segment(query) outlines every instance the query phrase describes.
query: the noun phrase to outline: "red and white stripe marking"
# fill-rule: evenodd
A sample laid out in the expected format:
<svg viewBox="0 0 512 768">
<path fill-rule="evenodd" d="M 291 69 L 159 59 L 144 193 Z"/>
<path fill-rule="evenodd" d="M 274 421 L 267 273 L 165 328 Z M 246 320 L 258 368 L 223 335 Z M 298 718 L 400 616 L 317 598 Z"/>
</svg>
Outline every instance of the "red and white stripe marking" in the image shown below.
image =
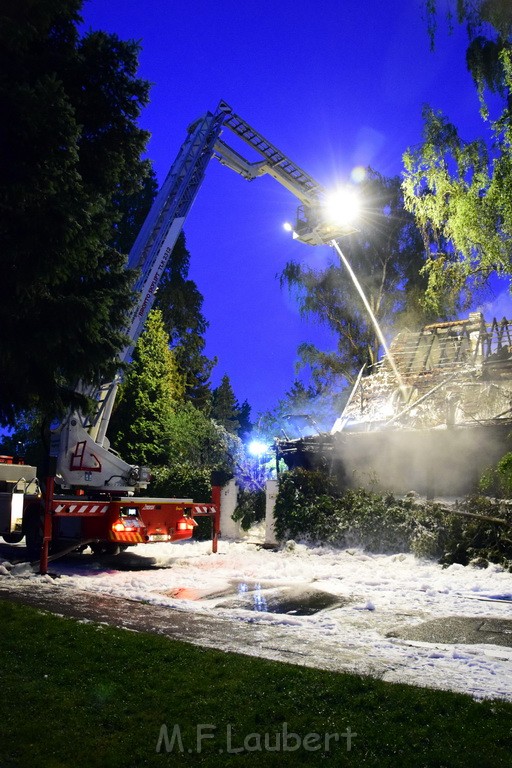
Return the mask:
<svg viewBox="0 0 512 768">
<path fill-rule="evenodd" d="M 201 515 L 214 514 L 216 510 L 215 506 L 211 505 L 194 505 L 193 510 L 193 515 Z"/>
<path fill-rule="evenodd" d="M 86 515 L 105 514 L 109 508 L 109 504 L 87 503 L 63 503 L 55 505 L 54 512 L 55 514 L 70 515 Z"/>
</svg>

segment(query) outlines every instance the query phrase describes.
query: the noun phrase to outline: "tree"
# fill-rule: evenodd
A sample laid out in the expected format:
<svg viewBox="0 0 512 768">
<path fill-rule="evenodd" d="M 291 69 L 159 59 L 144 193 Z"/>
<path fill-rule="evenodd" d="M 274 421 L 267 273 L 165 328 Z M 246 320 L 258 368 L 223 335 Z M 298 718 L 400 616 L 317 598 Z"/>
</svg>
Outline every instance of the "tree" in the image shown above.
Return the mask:
<svg viewBox="0 0 512 768">
<path fill-rule="evenodd" d="M 3 2 L 0 26 L 0 94 L 2 105 L 0 136 L 2 171 L 0 179 L 0 267 L 2 275 L 3 299 L 0 307 L 2 378 L 0 390 L 0 424 L 12 424 L 20 412 L 36 407 L 53 417 L 75 399 L 73 389 L 79 380 L 95 383 L 111 378 L 116 355 L 124 346 L 123 330 L 131 303 L 132 274 L 125 270 L 125 257 L 109 245 L 118 216 L 116 200 L 135 189 L 148 170 L 141 157 L 148 135 L 137 126 L 138 115 L 148 99 L 148 84 L 137 77 L 138 45 L 98 31 L 79 37 L 81 0 L 43 0 L 37 3 L 25 0 Z"/>
<path fill-rule="evenodd" d="M 399 177 L 387 178 L 368 168 L 366 180 L 362 183 L 360 193 L 365 206 L 359 231 L 342 242 L 343 250 L 361 285 L 376 318 L 386 330 L 400 326 L 400 316 L 407 317 L 408 323 L 422 324 L 425 313 L 420 301 L 425 282 L 420 275 L 424 254 L 420 233 L 411 214 L 404 210 Z M 335 258 L 325 270 L 318 270 L 293 262 L 287 263 L 280 282 L 297 292 L 301 314 L 314 316 L 332 331 L 337 344 L 336 351 L 323 352 L 307 342 L 300 346 L 301 366 L 310 365 L 317 393 L 352 382 L 363 365 L 372 366 L 377 360 L 380 343 L 358 293 L 336 254 Z"/>
<path fill-rule="evenodd" d="M 270 444 L 277 438 L 292 439 L 321 432 L 331 428 L 334 421 L 341 412 L 341 401 L 339 396 L 327 397 L 325 392 L 321 392 L 312 385 L 307 386 L 299 380 L 295 380 L 291 387 L 277 403 L 274 408 L 260 415 L 255 426 L 255 431 L 259 438 Z"/>
<path fill-rule="evenodd" d="M 247 399 L 246 399 L 240 404 L 237 402 L 237 418 L 239 423 L 238 436 L 243 440 L 249 435 L 253 428 L 253 424 L 251 420 L 251 411 L 252 409 Z"/>
<path fill-rule="evenodd" d="M 173 464 L 214 471 L 234 472 L 234 468 L 242 449 L 239 439 L 189 403 L 185 403 L 182 407 L 175 409 L 171 420 L 169 448 L 167 464 L 172 466 Z"/>
<path fill-rule="evenodd" d="M 41 468 L 40 477 L 44 476 L 48 460 L 49 444 L 49 437 L 47 425 L 40 412 L 35 411 L 24 413 L 19 415 L 14 429 L 3 435 L 0 447 L 0 454 L 21 458 L 23 462 Z"/>
<path fill-rule="evenodd" d="M 229 432 L 243 438 L 251 431 L 252 427 L 250 420 L 251 407 L 246 399 L 241 405 L 236 398 L 229 377 L 225 374 L 222 378 L 219 386 L 212 391 L 212 404 L 211 417 Z"/>
<path fill-rule="evenodd" d="M 435 312 L 439 306 L 448 302 L 455 308 L 463 294 L 462 305 L 467 306 L 471 301 L 474 291 L 484 286 L 492 273 L 504 274 L 509 271 L 512 224 L 510 205 L 510 190 L 512 179 L 509 168 L 512 158 L 508 148 L 502 146 L 502 155 L 494 159 L 494 175 L 492 171 L 493 162 L 483 141 L 464 142 L 459 136 L 457 130 L 441 113 L 426 109 L 424 113 L 424 141 L 420 148 L 405 153 L 404 195 L 407 208 L 414 214 L 422 230 L 428 258 L 424 267 L 429 280 L 426 296 L 429 304 Z"/>
<path fill-rule="evenodd" d="M 180 369 L 186 378 L 186 399 L 202 411 L 209 412 L 211 395 L 210 384 L 211 372 L 216 363 L 216 359 L 211 360 L 204 355 L 205 341 L 203 337 L 209 325 L 202 312 L 203 298 L 194 281 L 189 278 L 190 254 L 186 246 L 185 235 L 181 233 L 175 245 L 170 259 L 162 277 L 156 297 L 155 306 L 161 310 L 165 326 Z"/>
<path fill-rule="evenodd" d="M 177 366 L 174 350 L 169 348 L 169 339 L 160 310 L 153 309 L 149 314 L 143 332 L 137 342 L 132 361 L 127 367 L 110 425 L 109 436 L 114 447 L 120 450 L 128 461 L 147 464 L 156 472 L 158 489 L 177 496 L 190 495 L 190 489 L 199 482 L 200 496 L 204 496 L 204 479 L 213 471 L 220 471 L 227 475 L 232 475 L 242 453 L 242 447 L 239 439 L 185 400 L 185 380 Z"/>
<path fill-rule="evenodd" d="M 487 116 L 488 112 L 484 97 L 485 89 L 509 99 L 506 88 L 504 88 L 505 74 L 502 58 L 502 53 L 511 51 L 512 19 L 512 6 L 508 0 L 448 0 L 448 4 L 442 3 L 451 26 L 455 17 L 459 24 L 465 24 L 468 38 L 468 47 L 466 53 L 466 63 L 477 87 L 483 115 Z M 434 48 L 437 29 L 437 21 L 439 13 L 438 0 L 424 0 L 429 34 L 432 48 Z M 512 106 L 509 100 L 508 107 Z"/>
<path fill-rule="evenodd" d="M 238 404 L 229 377 L 225 374 L 222 378 L 219 386 L 213 390 L 212 397 L 212 404 L 211 417 L 228 431 L 233 434 L 237 434 L 240 427 L 238 419 Z"/>
<path fill-rule="evenodd" d="M 129 253 L 150 210 L 158 190 L 156 175 L 149 161 L 145 161 L 146 175 L 141 178 L 133 192 L 116 195 L 116 206 L 119 220 L 115 222 L 113 238 L 110 244 L 119 252 L 125 254 Z"/>
<path fill-rule="evenodd" d="M 156 310 L 151 310 L 146 321 L 145 328 L 138 340 L 133 355 L 133 359 L 126 372 L 124 381 L 120 388 L 117 405 L 110 423 L 110 434 L 113 444 L 123 451 L 123 456 L 129 461 L 150 464 L 164 464 L 168 461 L 170 436 L 170 423 L 177 406 L 184 402 L 184 380 L 180 374 L 173 354 L 169 348 L 167 335 L 160 312 Z"/>
<path fill-rule="evenodd" d="M 167 444 L 168 452 L 166 463 L 152 468 L 153 483 L 152 492 L 159 496 L 168 496 L 180 498 L 192 498 L 196 501 L 209 501 L 211 496 L 212 472 L 221 477 L 220 484 L 232 477 L 243 453 L 243 449 L 239 439 L 229 433 L 196 408 L 188 401 L 180 407 L 176 409 L 170 421 L 169 439 Z"/>
<path fill-rule="evenodd" d="M 481 0 L 475 3 L 461 2 L 459 20 L 467 20 L 473 54 L 467 58 L 480 94 L 483 138 L 468 142 L 461 138 L 455 125 L 441 113 L 429 108 L 424 109 L 424 130 L 422 146 L 405 152 L 404 197 L 407 209 L 413 213 L 422 231 L 428 258 L 424 269 L 428 279 L 427 301 L 434 310 L 448 299 L 454 306 L 462 294 L 465 305 L 469 304 L 475 291 L 485 289 L 492 274 L 510 278 L 512 267 L 512 47 L 510 40 L 512 11 L 509 4 Z M 489 112 L 484 101 L 485 87 L 504 96 L 501 114 L 494 122 L 488 119 Z M 478 68 L 474 63 L 475 46 L 486 48 L 489 60 Z M 477 34 L 483 28 L 494 35 L 494 41 L 487 46 L 490 39 Z M 491 57 L 497 57 L 491 67 Z"/>
</svg>

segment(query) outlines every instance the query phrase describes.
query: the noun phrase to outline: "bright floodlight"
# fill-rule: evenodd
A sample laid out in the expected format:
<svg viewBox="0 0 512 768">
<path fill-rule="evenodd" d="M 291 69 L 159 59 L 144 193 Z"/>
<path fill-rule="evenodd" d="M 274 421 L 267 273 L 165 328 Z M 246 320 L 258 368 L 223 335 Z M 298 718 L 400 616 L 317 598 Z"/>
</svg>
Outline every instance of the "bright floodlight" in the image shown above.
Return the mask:
<svg viewBox="0 0 512 768">
<path fill-rule="evenodd" d="M 359 214 L 360 206 L 358 195 L 355 190 L 348 187 L 340 187 L 333 192 L 327 195 L 324 205 L 324 213 L 325 217 L 328 222 L 341 227 L 352 224 Z"/>
<path fill-rule="evenodd" d="M 248 449 L 250 454 L 257 457 L 260 457 L 267 452 L 267 445 L 260 441 L 254 440 L 249 444 Z"/>
<path fill-rule="evenodd" d="M 293 231 L 293 227 L 292 226 L 289 222 L 285 222 L 283 225 L 283 227 L 287 232 L 291 232 Z"/>
</svg>

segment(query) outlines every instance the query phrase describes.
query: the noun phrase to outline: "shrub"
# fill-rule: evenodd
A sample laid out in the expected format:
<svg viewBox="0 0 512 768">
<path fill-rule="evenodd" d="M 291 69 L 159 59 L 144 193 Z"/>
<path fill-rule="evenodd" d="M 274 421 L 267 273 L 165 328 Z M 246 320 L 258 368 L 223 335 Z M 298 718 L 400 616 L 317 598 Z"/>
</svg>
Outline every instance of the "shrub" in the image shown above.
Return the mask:
<svg viewBox="0 0 512 768">
<path fill-rule="evenodd" d="M 427 511 L 409 499 L 399 499 L 390 494 L 384 496 L 362 489 L 347 489 L 342 491 L 334 479 L 323 472 L 299 469 L 287 473 L 281 478 L 275 512 L 276 522 L 276 533 L 279 538 L 303 538 L 313 541 L 321 541 L 343 546 L 363 546 L 375 552 L 393 552 L 412 550 L 413 543 L 419 553 L 436 551 L 438 545 L 433 520 L 440 514 L 430 505 Z"/>
<path fill-rule="evenodd" d="M 512 497 L 512 453 L 509 452 L 500 459 L 497 465 L 497 471 L 503 496 L 510 498 Z"/>
<path fill-rule="evenodd" d="M 398 498 L 390 494 L 382 495 L 363 489 L 340 489 L 334 479 L 323 472 L 298 469 L 286 473 L 281 477 L 275 511 L 275 528 L 278 539 L 292 538 L 333 544 L 337 546 L 360 546 L 370 551 L 383 553 L 410 552 L 420 557 L 435 558 L 446 564 L 457 562 L 465 564 L 476 561 L 480 564 L 497 563 L 512 570 L 512 510 L 506 504 L 482 497 L 469 498 L 452 511 L 434 503 L 422 504 L 409 498 Z M 494 521 L 490 518 L 497 518 L 508 521 L 509 525 Z M 481 515 L 481 519 L 464 515 L 468 513 Z"/>
<path fill-rule="evenodd" d="M 247 530 L 255 523 L 259 522 L 265 518 L 265 513 L 266 497 L 265 490 L 257 489 L 258 490 L 242 489 L 238 488 L 237 504 L 231 519 L 240 523 L 243 530 Z"/>
<path fill-rule="evenodd" d="M 485 494 L 492 495 L 499 498 L 512 498 L 512 452 L 507 452 L 497 463 L 494 467 L 489 467 L 485 469 L 479 481 L 479 490 Z"/>
<path fill-rule="evenodd" d="M 197 502 L 209 502 L 211 498 L 211 472 L 207 469 L 201 469 L 184 462 L 171 466 L 156 467 L 152 469 L 152 480 L 150 488 L 151 495 L 157 497 L 184 498 L 190 498 Z"/>
<path fill-rule="evenodd" d="M 442 560 L 444 564 L 457 563 L 465 565 L 472 562 L 482 566 L 492 563 L 498 564 L 512 571 L 512 508 L 510 504 L 481 496 L 467 497 L 458 506 L 459 512 L 480 515 L 482 519 L 461 516 L 457 520 L 453 520 L 450 527 Z M 493 519 L 502 519 L 505 523 L 494 522 Z"/>
<path fill-rule="evenodd" d="M 322 528 L 322 534 L 327 535 L 328 530 L 323 530 L 325 521 L 332 517 L 335 510 L 334 499 L 339 498 L 339 491 L 333 480 L 322 471 L 311 471 L 300 468 L 286 473 L 280 477 L 278 496 L 276 500 L 275 513 L 275 529 L 278 539 L 303 537 L 322 538 L 319 534 Z"/>
</svg>

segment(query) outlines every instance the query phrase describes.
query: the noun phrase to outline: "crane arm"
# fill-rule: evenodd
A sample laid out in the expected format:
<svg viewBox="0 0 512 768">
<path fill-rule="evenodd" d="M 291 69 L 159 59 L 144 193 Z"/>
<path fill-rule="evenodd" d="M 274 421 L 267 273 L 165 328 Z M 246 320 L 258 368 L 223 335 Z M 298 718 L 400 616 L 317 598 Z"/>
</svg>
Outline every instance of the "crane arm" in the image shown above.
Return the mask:
<svg viewBox="0 0 512 768">
<path fill-rule="evenodd" d="M 264 159 L 259 163 L 249 163 L 225 142 L 219 139 L 215 145 L 216 155 L 220 162 L 238 172 L 238 168 L 231 164 L 230 160 L 233 153 L 237 155 L 240 160 L 248 166 L 253 166 L 257 172 L 253 175 L 240 174 L 250 179 L 267 173 L 284 186 L 304 204 L 311 205 L 318 203 L 324 191 L 320 184 L 302 169 L 238 115 L 231 112 L 225 117 L 224 125 L 243 141 L 259 153 Z"/>
<path fill-rule="evenodd" d="M 215 112 L 208 112 L 189 127 L 187 135 L 142 227 L 130 252 L 128 266 L 138 270 L 139 276 L 134 288 L 137 299 L 127 327 L 128 343 L 119 356 L 120 367 L 129 360 L 154 301 L 155 294 L 187 215 L 201 186 L 212 156 L 250 181 L 267 173 L 293 194 L 301 202 L 294 231 L 295 238 L 312 245 L 328 242 L 354 229 L 326 224 L 323 212 L 326 191 L 310 176 L 221 101 Z M 55 436 L 58 475 L 62 484 L 99 490 L 129 491 L 135 487 L 143 487 L 146 480 L 139 468 L 127 464 L 110 449 L 106 434 L 119 380 L 119 374 L 114 381 L 100 387 L 94 394 L 97 405 L 95 413 L 89 418 L 73 412 Z M 259 154 L 262 159 L 252 163 L 220 137 L 225 127 Z"/>
<path fill-rule="evenodd" d="M 326 219 L 326 205 L 327 191 L 312 177 L 238 115 L 231 111 L 225 115 L 223 125 L 264 158 L 257 162 L 252 162 L 219 137 L 214 146 L 214 156 L 222 164 L 230 168 L 250 181 L 267 173 L 289 191 L 300 201 L 301 205 L 298 209 L 296 222 L 293 228 L 295 238 L 312 245 L 316 245 L 330 242 L 334 239 L 350 234 L 356 230 L 349 224 L 344 225 L 331 222 Z"/>
<path fill-rule="evenodd" d="M 127 331 L 128 343 L 118 358 L 121 365 L 129 360 L 153 303 L 157 288 L 185 220 L 204 178 L 205 171 L 212 156 L 215 142 L 221 131 L 226 112 L 231 108 L 221 101 L 215 113 L 208 112 L 189 127 L 186 138 L 160 190 L 130 252 L 128 266 L 139 270 L 139 276 L 134 288 L 137 299 L 131 314 Z M 89 417 L 76 412 L 70 414 L 52 437 L 52 453 L 57 459 L 57 475 L 62 486 L 80 487 L 98 491 L 124 493 L 147 486 L 148 473 L 123 461 L 110 447 L 106 434 L 112 411 L 120 378 L 119 373 L 114 380 L 101 386 L 93 395 L 97 405 L 94 413 Z"/>
</svg>

